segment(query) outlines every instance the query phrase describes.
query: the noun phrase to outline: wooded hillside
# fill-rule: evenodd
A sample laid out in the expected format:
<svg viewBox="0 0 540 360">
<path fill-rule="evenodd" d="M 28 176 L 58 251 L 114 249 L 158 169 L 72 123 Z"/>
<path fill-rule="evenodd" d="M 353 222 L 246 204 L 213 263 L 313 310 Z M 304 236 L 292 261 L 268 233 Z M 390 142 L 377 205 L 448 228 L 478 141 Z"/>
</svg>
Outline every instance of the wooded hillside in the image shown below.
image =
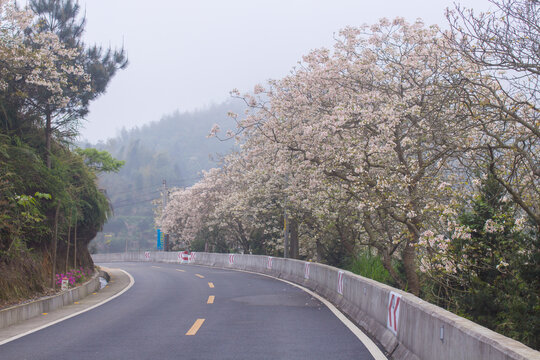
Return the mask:
<svg viewBox="0 0 540 360">
<path fill-rule="evenodd" d="M 125 161 L 123 168 L 116 174 L 103 174 L 100 178 L 100 186 L 105 190 L 113 206 L 113 215 L 91 245 L 92 252 L 115 252 L 129 250 L 156 249 L 156 228 L 154 224 L 154 211 L 161 207 L 162 199 L 163 180 L 166 180 L 168 188 L 190 186 L 200 179 L 201 171 L 218 166 L 219 157 L 229 152 L 235 146 L 233 141 L 222 142 L 215 138 L 207 138 L 213 124 L 219 124 L 224 128 L 234 128 L 234 121 L 226 115 L 231 111 L 241 112 L 242 103 L 236 100 L 213 105 L 205 109 L 183 113 L 177 112 L 163 117 L 160 121 L 151 123 L 142 127 L 129 130 L 122 130 L 117 137 L 97 144 L 85 144 L 110 152 L 114 157 Z"/>
<path fill-rule="evenodd" d="M 0 306 L 54 290 L 58 279 L 66 276 L 71 280 L 82 281 L 94 268 L 86 246 L 104 224 L 109 213 L 109 206 L 106 196 L 98 189 L 96 173 L 103 171 L 116 171 L 122 164 L 103 153 L 76 151 L 72 143 L 78 132 L 80 122 L 88 111 L 89 103 L 103 93 L 116 71 L 128 66 L 124 51 L 85 45 L 81 39 L 84 29 L 85 19 L 79 15 L 80 7 L 72 1 L 31 0 L 26 10 L 17 9 L 15 2 L 0 0 L 0 281 Z"/>
</svg>

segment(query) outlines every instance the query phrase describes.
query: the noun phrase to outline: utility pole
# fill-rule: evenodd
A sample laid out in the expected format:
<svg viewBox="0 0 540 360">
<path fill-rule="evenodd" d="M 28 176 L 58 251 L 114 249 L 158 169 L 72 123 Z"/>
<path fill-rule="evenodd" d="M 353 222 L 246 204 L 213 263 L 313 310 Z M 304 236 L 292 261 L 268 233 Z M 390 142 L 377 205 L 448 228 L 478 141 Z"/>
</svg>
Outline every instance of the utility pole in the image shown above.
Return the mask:
<svg viewBox="0 0 540 360">
<path fill-rule="evenodd" d="M 287 210 L 287 203 L 288 198 L 286 192 L 287 191 L 284 191 L 285 195 L 284 208 L 284 258 L 288 258 L 289 256 L 289 228 Z M 289 180 L 289 177 L 287 173 L 284 180 L 285 180 L 285 184 L 289 185 L 288 184 Z"/>
<path fill-rule="evenodd" d="M 166 181 L 167 180 L 163 179 L 163 190 L 162 207 L 162 213 L 163 213 L 165 209 L 167 204 L 167 200 L 168 194 Z"/>
<path fill-rule="evenodd" d="M 167 203 L 168 195 L 167 184 L 165 179 L 163 179 L 163 185 L 162 204 L 162 217 L 164 213 Z M 165 233 L 163 233 L 161 242 L 163 251 L 168 251 L 167 246 L 168 248 L 168 245 L 166 241 L 167 237 Z"/>
<path fill-rule="evenodd" d="M 130 226 L 125 219 L 121 220 L 123 221 L 126 227 L 127 233 L 126 239 L 125 242 L 125 251 L 127 254 L 128 250 L 128 239 L 130 238 L 131 234 L 131 230 Z"/>
<path fill-rule="evenodd" d="M 284 258 L 288 258 L 289 256 L 288 252 L 289 244 L 289 237 L 288 220 L 287 211 L 285 207 L 284 212 Z"/>
</svg>

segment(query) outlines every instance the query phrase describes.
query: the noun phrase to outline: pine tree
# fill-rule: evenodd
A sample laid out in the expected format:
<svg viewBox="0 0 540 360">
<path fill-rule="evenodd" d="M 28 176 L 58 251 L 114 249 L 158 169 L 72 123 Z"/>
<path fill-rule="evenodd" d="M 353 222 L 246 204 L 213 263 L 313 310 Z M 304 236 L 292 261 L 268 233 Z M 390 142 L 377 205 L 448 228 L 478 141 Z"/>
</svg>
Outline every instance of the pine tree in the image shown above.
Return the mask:
<svg viewBox="0 0 540 360">
<path fill-rule="evenodd" d="M 37 23 L 34 31 L 41 32 L 51 32 L 56 34 L 65 48 L 74 50 L 77 55 L 73 60 L 74 64 L 56 64 L 60 68 L 64 65 L 79 65 L 85 72 L 82 76 L 70 76 L 68 83 L 62 85 L 62 90 L 65 97 L 69 99 L 68 104 L 52 105 L 43 91 L 37 91 L 31 94 L 31 103 L 40 108 L 45 124 L 46 156 L 47 167 L 51 168 L 51 140 L 52 132 L 56 130 L 62 130 L 61 139 L 69 138 L 78 134 L 78 123 L 88 112 L 89 103 L 105 91 L 109 82 L 119 69 L 125 69 L 128 64 L 127 55 L 123 48 L 116 50 L 95 45 L 87 46 L 82 39 L 86 22 L 85 16 L 79 17 L 80 7 L 77 1 L 69 0 L 31 0 L 29 4 L 30 9 L 37 15 Z"/>
<path fill-rule="evenodd" d="M 478 194 L 472 204 L 471 210 L 464 213 L 461 217 L 460 222 L 471 229 L 471 238 L 458 241 L 453 247 L 457 258 L 466 259 L 463 266 L 456 274 L 460 281 L 450 293 L 462 314 L 474 321 L 501 333 L 514 338 L 534 348 L 540 347 L 540 317 L 538 311 L 540 304 L 540 238 L 532 221 L 524 224 L 519 224 L 526 218 L 518 219 L 520 212 L 515 204 L 509 201 L 510 197 L 504 187 L 492 176 L 488 175 L 482 182 Z"/>
</svg>

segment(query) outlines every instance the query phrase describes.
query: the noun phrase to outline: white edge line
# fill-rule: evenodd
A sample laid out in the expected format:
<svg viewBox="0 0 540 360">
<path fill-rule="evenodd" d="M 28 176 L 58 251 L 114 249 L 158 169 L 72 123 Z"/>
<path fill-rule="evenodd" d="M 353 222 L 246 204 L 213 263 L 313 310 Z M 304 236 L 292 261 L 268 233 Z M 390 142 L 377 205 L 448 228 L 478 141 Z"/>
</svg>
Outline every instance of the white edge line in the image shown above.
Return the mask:
<svg viewBox="0 0 540 360">
<path fill-rule="evenodd" d="M 230 270 L 260 275 L 275 279 L 286 283 L 296 287 L 302 290 L 321 301 L 356 337 L 360 340 L 371 354 L 375 360 L 388 360 L 388 359 L 377 345 L 359 328 L 328 300 L 308 289 L 300 285 L 271 275 L 245 270 L 230 268 L 220 268 L 218 269 Z M 211 266 L 199 264 L 193 264 L 206 267 L 217 268 Z"/>
<path fill-rule="evenodd" d="M 39 327 L 18 335 L 12 337 L 2 341 L 0 341 L 0 346 L 10 342 L 30 334 L 51 326 L 68 319 L 76 316 L 100 306 L 112 300 L 121 295 L 130 289 L 134 285 L 135 281 L 131 274 L 121 269 L 117 269 L 127 274 L 130 279 L 130 284 L 125 288 L 121 291 L 113 296 L 98 303 L 88 308 L 69 315 Z"/>
<path fill-rule="evenodd" d="M 330 311 L 353 333 L 365 346 L 374 358 L 376 360 L 387 360 L 387 358 L 376 344 L 359 328 L 350 320 L 338 309 L 330 302 L 326 299 L 312 291 L 302 286 L 289 281 L 271 276 L 271 277 L 301 289 L 316 298 L 329 308 Z M 261 274 L 267 276 L 269 275 L 263 274 Z"/>
</svg>

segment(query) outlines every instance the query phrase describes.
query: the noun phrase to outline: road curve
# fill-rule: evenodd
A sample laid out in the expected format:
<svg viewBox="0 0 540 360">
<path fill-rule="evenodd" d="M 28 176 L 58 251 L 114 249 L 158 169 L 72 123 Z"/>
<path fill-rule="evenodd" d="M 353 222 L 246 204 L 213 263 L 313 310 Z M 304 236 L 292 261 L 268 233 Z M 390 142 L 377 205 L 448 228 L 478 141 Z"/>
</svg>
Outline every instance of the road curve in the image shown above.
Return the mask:
<svg viewBox="0 0 540 360">
<path fill-rule="evenodd" d="M 106 266 L 124 269 L 135 278 L 135 285 L 124 294 L 90 311 L 0 346 L 0 359 L 29 359 L 264 359 L 374 359 L 361 341 L 318 300 L 296 287 L 268 277 L 247 273 L 189 265 L 150 263 L 113 263 Z"/>
</svg>

